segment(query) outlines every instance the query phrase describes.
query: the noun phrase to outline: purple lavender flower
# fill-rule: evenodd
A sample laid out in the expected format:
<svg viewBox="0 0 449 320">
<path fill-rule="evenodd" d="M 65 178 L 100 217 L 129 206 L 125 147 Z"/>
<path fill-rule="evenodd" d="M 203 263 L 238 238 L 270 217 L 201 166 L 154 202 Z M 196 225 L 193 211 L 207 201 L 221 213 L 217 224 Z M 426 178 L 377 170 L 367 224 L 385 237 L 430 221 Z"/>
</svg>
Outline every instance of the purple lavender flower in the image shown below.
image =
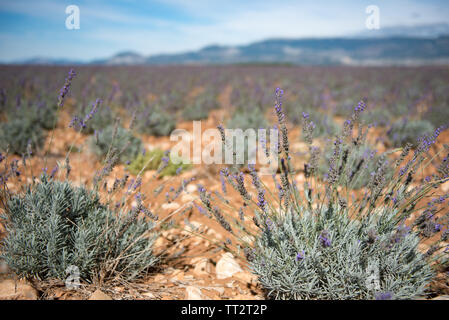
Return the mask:
<svg viewBox="0 0 449 320">
<path fill-rule="evenodd" d="M 138 177 L 132 187 L 133 191 L 134 191 L 141 186 L 142 180 L 142 178 L 140 177 Z"/>
<path fill-rule="evenodd" d="M 135 179 L 131 179 L 130 182 L 130 183 L 127 190 L 129 192 L 133 186 L 135 181 Z"/>
<path fill-rule="evenodd" d="M 225 195 L 227 193 L 225 181 L 224 175 L 225 175 L 224 169 L 220 170 L 220 175 L 221 185 L 222 191 Z"/>
<path fill-rule="evenodd" d="M 165 156 L 160 160 L 162 161 L 157 171 L 157 174 L 160 174 L 162 171 L 163 170 L 168 166 L 169 162 L 169 158 L 166 156 Z"/>
<path fill-rule="evenodd" d="M 303 251 L 298 253 L 295 258 L 295 261 L 298 262 L 304 259 L 305 254 L 304 249 Z"/>
<path fill-rule="evenodd" d="M 273 228 L 273 223 L 271 219 L 267 218 L 265 221 L 265 223 L 269 231 L 271 231 Z"/>
<path fill-rule="evenodd" d="M 260 190 L 262 191 L 258 192 L 258 202 L 257 204 L 262 211 L 265 211 L 266 207 L 265 192 L 265 190 Z"/>
<path fill-rule="evenodd" d="M 205 209 L 201 206 L 195 203 L 194 204 L 200 213 L 204 215 L 208 216 Z"/>
<path fill-rule="evenodd" d="M 74 116 L 71 120 L 68 127 L 70 128 L 74 127 L 72 128 L 76 128 L 77 125 L 79 121 L 79 118 L 76 116 Z"/>
<path fill-rule="evenodd" d="M 87 122 L 93 117 L 96 112 L 97 114 L 98 109 L 102 102 L 102 100 L 101 99 L 97 99 L 95 103 L 92 105 L 92 109 L 91 110 L 85 117 L 83 121 L 83 127 L 85 127 Z"/>
<path fill-rule="evenodd" d="M 217 127 L 220 133 L 223 145 L 226 145 L 226 137 L 225 130 L 222 124 L 219 124 Z"/>
<path fill-rule="evenodd" d="M 355 107 L 355 111 L 359 112 L 363 112 L 365 110 L 366 106 L 366 104 L 362 101 L 359 102 L 357 107 Z"/>
<path fill-rule="evenodd" d="M 50 177 L 53 178 L 54 178 L 54 177 L 57 172 L 59 168 L 60 167 L 56 164 L 54 168 L 52 170 L 50 174 Z"/>
<path fill-rule="evenodd" d="M 278 193 L 279 199 L 281 202 L 284 195 L 284 192 L 282 186 L 278 183 L 276 181 L 276 188 L 278 189 Z"/>
<path fill-rule="evenodd" d="M 327 230 L 323 230 L 320 235 L 319 238 L 321 245 L 326 248 L 331 246 L 331 241 L 329 237 L 329 234 Z"/>
<path fill-rule="evenodd" d="M 390 292 L 380 292 L 375 295 L 375 299 L 378 300 L 392 300 L 393 296 L 394 295 Z"/>
<path fill-rule="evenodd" d="M 74 70 L 72 69 L 70 69 L 68 76 L 65 81 L 65 83 L 63 87 L 61 88 L 58 100 L 58 106 L 59 108 L 63 107 L 65 98 L 68 93 L 70 89 L 71 83 L 76 74 Z"/>
<path fill-rule="evenodd" d="M 242 208 L 239 208 L 239 219 L 242 221 L 244 221 L 244 212 Z"/>
<path fill-rule="evenodd" d="M 392 237 L 391 239 L 394 243 L 398 243 L 404 239 L 407 235 L 410 232 L 411 228 L 407 226 L 403 223 L 397 227 L 397 229 L 395 233 Z"/>
<path fill-rule="evenodd" d="M 278 119 L 280 123 L 284 120 L 285 116 L 285 115 L 282 110 L 282 100 L 283 90 L 279 88 L 277 88 L 275 93 L 276 97 L 275 109 Z"/>
<path fill-rule="evenodd" d="M 442 232 L 441 237 L 441 241 L 445 241 L 449 239 L 449 228 L 447 228 Z M 449 246 L 448 247 L 449 249 Z"/>
</svg>

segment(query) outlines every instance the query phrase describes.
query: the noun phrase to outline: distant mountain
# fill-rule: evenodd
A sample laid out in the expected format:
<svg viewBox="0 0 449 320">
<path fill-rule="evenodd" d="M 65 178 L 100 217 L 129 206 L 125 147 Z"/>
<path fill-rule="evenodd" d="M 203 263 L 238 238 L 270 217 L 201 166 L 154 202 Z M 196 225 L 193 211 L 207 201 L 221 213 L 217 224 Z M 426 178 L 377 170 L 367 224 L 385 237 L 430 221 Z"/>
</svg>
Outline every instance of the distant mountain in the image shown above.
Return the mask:
<svg viewBox="0 0 449 320">
<path fill-rule="evenodd" d="M 427 64 L 440 63 L 449 64 L 449 36 L 442 36 L 435 39 L 423 38 L 394 37 L 390 38 L 348 38 L 284 39 L 273 39 L 242 46 L 210 46 L 197 51 L 188 52 L 180 54 L 162 55 L 151 56 L 146 60 L 147 64 L 214 64 L 221 63 L 225 64 L 234 63 L 286 63 L 316 65 L 373 65 L 396 64 Z"/>
<path fill-rule="evenodd" d="M 96 64 L 117 65 L 132 65 L 145 64 L 147 58 L 137 53 L 130 51 L 125 51 L 127 52 L 122 52 L 113 56 L 113 57 L 107 59 L 99 60 L 92 61 L 91 64 Z"/>
<path fill-rule="evenodd" d="M 34 57 L 34 58 L 23 60 L 18 61 L 13 64 L 18 64 L 39 65 L 77 65 L 82 64 L 85 62 L 66 59 L 61 58 L 61 59 L 48 58 L 42 57 Z"/>
<path fill-rule="evenodd" d="M 247 63 L 281 63 L 313 65 L 413 65 L 436 64 L 449 64 L 449 24 L 437 24 L 417 26 L 387 27 L 376 30 L 368 30 L 350 37 L 332 38 L 286 39 L 272 39 L 239 46 L 222 46 L 218 45 L 208 46 L 203 49 L 176 54 L 161 54 L 149 56 L 144 56 L 132 51 L 122 52 L 112 57 L 104 59 L 92 61 L 88 64 L 105 65 L 130 65 L 197 64 L 224 64 Z M 56 60 L 36 58 L 20 63 L 39 64 L 79 64 L 83 62 L 70 61 L 62 59 Z"/>
<path fill-rule="evenodd" d="M 385 38 L 390 37 L 408 37 L 431 38 L 437 38 L 441 36 L 449 35 L 449 23 L 438 23 L 436 24 L 429 24 L 414 26 L 404 26 L 382 27 L 377 30 L 367 30 L 358 33 L 353 36 L 356 37 L 367 38 L 370 37 L 381 37 Z"/>
</svg>

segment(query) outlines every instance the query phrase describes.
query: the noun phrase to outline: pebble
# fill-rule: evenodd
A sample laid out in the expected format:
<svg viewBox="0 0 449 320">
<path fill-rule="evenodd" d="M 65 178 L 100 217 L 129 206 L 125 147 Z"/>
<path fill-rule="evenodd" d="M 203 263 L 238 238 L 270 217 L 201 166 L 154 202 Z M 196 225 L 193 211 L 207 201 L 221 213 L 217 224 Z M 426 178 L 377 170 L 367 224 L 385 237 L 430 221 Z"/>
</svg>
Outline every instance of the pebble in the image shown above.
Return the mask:
<svg viewBox="0 0 449 320">
<path fill-rule="evenodd" d="M 217 262 L 216 266 L 216 270 L 217 278 L 220 279 L 224 279 L 230 277 L 232 277 L 235 273 L 242 272 L 244 272 L 243 271 L 231 253 L 228 252 L 223 254 L 221 259 Z"/>
<path fill-rule="evenodd" d="M 163 275 L 159 274 L 157 275 L 156 275 L 153 281 L 157 283 L 165 283 L 166 281 L 165 277 Z"/>
<path fill-rule="evenodd" d="M 223 236 L 219 233 L 213 229 L 209 229 L 206 233 L 208 235 L 212 237 L 212 239 L 217 240 L 222 240 L 223 238 Z"/>
<path fill-rule="evenodd" d="M 430 300 L 449 300 L 449 295 L 442 295 L 444 296 L 439 296 L 432 299 Z"/>
<path fill-rule="evenodd" d="M 171 278 L 171 282 L 180 281 L 182 281 L 184 278 L 184 272 L 180 270 L 176 270 L 172 273 Z"/>
<path fill-rule="evenodd" d="M 193 184 L 188 184 L 186 188 L 187 192 L 192 193 L 196 192 L 197 190 L 197 186 Z"/>
<path fill-rule="evenodd" d="M 175 210 L 181 207 L 180 206 L 178 203 L 174 202 L 171 203 L 165 203 L 161 205 L 162 209 L 167 210 Z"/>
<path fill-rule="evenodd" d="M 181 201 L 185 203 L 194 201 L 197 198 L 190 194 L 183 194 L 182 198 L 181 196 Z"/>
<path fill-rule="evenodd" d="M 149 292 L 145 292 L 147 293 L 143 293 L 142 295 L 147 298 L 150 299 L 155 299 L 156 297 L 153 293 Z"/>
<path fill-rule="evenodd" d="M 98 290 L 94 291 L 88 300 L 113 300 L 110 296 L 102 292 L 101 290 L 97 289 Z"/>
<path fill-rule="evenodd" d="M 203 257 L 198 257 L 200 258 L 196 258 L 192 259 L 190 263 L 195 266 L 193 272 L 193 273 L 198 276 L 211 274 L 210 273 L 212 272 L 212 265 L 207 258 Z"/>
<path fill-rule="evenodd" d="M 0 281 L 0 300 L 38 300 L 38 294 L 37 290 L 32 287 L 28 282 L 24 281 L 16 281 L 11 279 L 8 279 Z"/>
<path fill-rule="evenodd" d="M 188 300 L 204 300 L 203 294 L 202 293 L 200 288 L 192 286 L 188 286 L 184 289 L 186 290 L 186 294 L 185 299 Z"/>
<path fill-rule="evenodd" d="M 238 279 L 239 280 L 244 283 L 251 284 L 257 284 L 257 280 L 258 280 L 257 276 L 248 272 L 238 272 L 234 274 L 233 277 Z"/>
<path fill-rule="evenodd" d="M 7 264 L 6 261 L 2 260 L 0 260 L 0 274 L 7 274 L 9 273 L 9 269 Z"/>
</svg>

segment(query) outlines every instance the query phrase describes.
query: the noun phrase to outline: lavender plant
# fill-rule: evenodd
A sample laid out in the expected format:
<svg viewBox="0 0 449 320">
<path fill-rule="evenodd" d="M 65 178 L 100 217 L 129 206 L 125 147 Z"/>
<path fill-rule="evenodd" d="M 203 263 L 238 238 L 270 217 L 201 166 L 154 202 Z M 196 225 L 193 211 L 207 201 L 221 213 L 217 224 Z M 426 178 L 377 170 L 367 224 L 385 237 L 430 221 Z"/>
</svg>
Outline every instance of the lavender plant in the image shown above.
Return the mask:
<svg viewBox="0 0 449 320">
<path fill-rule="evenodd" d="M 28 119 L 23 119 L 17 118 L 6 122 L 0 123 L 0 150 L 5 152 L 7 150 L 13 154 L 21 155 L 27 152 L 27 149 L 29 145 L 34 149 L 38 149 L 42 148 L 45 140 L 45 133 L 42 127 L 35 122 Z"/>
<path fill-rule="evenodd" d="M 343 187 L 339 182 L 357 169 L 349 159 L 353 149 L 364 146 L 367 130 L 359 121 L 366 108 L 364 101 L 358 104 L 338 135 L 331 142 L 332 154 L 330 158 L 326 182 L 317 179 L 317 166 L 321 154 L 312 139 L 314 127 L 306 115 L 303 121 L 304 136 L 310 147 L 311 156 L 304 166 L 305 180 L 302 186 L 296 184 L 295 170 L 292 166 L 285 115 L 282 106 L 282 90 L 276 89 L 276 106 L 281 136 L 279 152 L 281 168 L 279 175 L 272 176 L 278 189 L 274 191 L 259 176 L 254 167 L 248 167 L 252 185 L 248 185 L 244 173 L 233 167 L 223 170 L 226 182 L 240 194 L 244 206 L 237 207 L 223 196 L 215 198 L 201 186 L 200 196 L 206 212 L 217 221 L 238 240 L 237 248 L 224 244 L 225 248 L 238 254 L 241 248 L 253 273 L 257 275 L 269 298 L 280 299 L 376 299 L 388 297 L 394 299 L 411 299 L 424 294 L 429 283 L 435 273 L 433 267 L 447 264 L 446 239 L 449 213 L 440 205 L 446 200 L 447 195 L 432 201 L 427 207 L 422 205 L 424 200 L 438 193 L 439 186 L 449 180 L 449 170 L 447 159 L 441 163 L 437 172 L 423 180 L 417 177 L 418 171 L 429 165 L 429 149 L 441 131 L 437 130 L 432 134 L 421 139 L 417 148 L 413 150 L 410 145 L 389 152 L 378 158 L 367 182 L 361 192 L 355 193 L 347 183 Z M 418 245 L 423 239 L 422 229 L 427 229 L 426 237 L 436 239 L 427 252 L 420 252 Z M 388 170 L 392 166 L 395 175 L 389 176 Z"/>
<path fill-rule="evenodd" d="M 363 144 L 351 145 L 345 146 L 338 158 L 334 158 L 332 148 L 328 148 L 318 163 L 317 173 L 321 176 L 323 180 L 327 180 L 329 171 L 331 165 L 335 166 L 339 168 L 345 166 L 347 171 L 346 174 L 339 175 L 338 181 L 336 183 L 344 187 L 351 189 L 359 189 L 367 185 L 370 181 L 373 173 L 378 168 L 378 164 L 386 157 L 386 154 L 379 154 L 375 148 L 371 147 L 365 142 Z M 394 170 L 390 167 L 385 167 L 385 175 L 387 179 L 391 179 Z M 304 173 L 309 174 L 307 166 Z"/>
<path fill-rule="evenodd" d="M 431 134 L 434 130 L 433 125 L 427 121 L 423 120 L 414 120 L 402 119 L 393 123 L 389 129 L 387 135 L 391 143 L 395 147 L 400 147 L 408 143 L 417 146 L 419 138 Z"/>
<path fill-rule="evenodd" d="M 26 120 L 31 122 L 37 126 L 39 126 L 46 130 L 52 130 L 57 119 L 57 112 L 56 105 L 52 104 L 48 104 L 42 101 L 38 103 L 33 103 L 23 104 L 18 108 L 10 109 L 8 113 L 8 119 L 12 120 L 17 118 Z"/>
<path fill-rule="evenodd" d="M 310 110 L 306 110 L 302 111 L 300 116 L 301 120 L 305 115 L 312 120 L 310 123 L 313 127 L 313 138 L 322 137 L 327 137 L 336 135 L 338 133 L 339 127 L 334 121 L 331 117 L 315 110 L 314 109 Z M 298 120 L 293 123 L 297 123 Z"/>
<path fill-rule="evenodd" d="M 389 110 L 383 107 L 379 107 L 377 108 L 373 108 L 372 110 L 368 110 L 363 116 L 362 114 L 362 120 L 366 123 L 372 124 L 377 127 L 387 127 L 390 123 L 393 116 Z"/>
<path fill-rule="evenodd" d="M 33 173 L 33 169 L 29 164 L 29 159 L 32 155 L 30 149 L 22 156 L 21 163 L 24 168 L 20 168 L 19 160 L 15 159 L 8 162 L 7 156 L 0 153 L 0 162 L 4 168 L 0 173 L 0 186 L 1 222 L 6 228 L 6 236 L 0 244 L 1 257 L 19 277 L 36 277 L 42 280 L 60 279 L 65 281 L 68 269 L 74 266 L 79 269 L 81 278 L 88 282 L 108 280 L 131 280 L 144 276 L 160 259 L 152 253 L 152 247 L 157 234 L 155 221 L 159 218 L 143 203 L 148 199 L 141 193 L 142 179 L 139 173 L 135 179 L 130 179 L 126 172 L 123 178 L 115 178 L 111 186 L 105 180 L 123 156 L 130 156 L 129 147 L 133 155 L 141 150 L 141 142 L 120 126 L 117 120 L 116 125 L 93 137 L 97 151 L 105 155 L 103 167 L 95 173 L 91 189 L 85 185 L 74 186 L 70 180 L 71 165 L 69 157 L 73 147 L 73 143 L 63 162 L 57 162 L 49 174 L 45 166 L 39 180 Z M 80 133 L 87 127 L 101 102 L 97 100 L 90 112 L 83 117 L 74 117 L 68 125 Z M 71 71 L 59 96 L 58 110 L 63 109 L 65 99 L 69 91 L 74 72 Z M 29 171 L 31 183 L 23 184 L 21 177 Z M 127 205 L 129 198 L 134 196 L 135 204 L 130 209 Z M 17 180 L 13 184 L 22 187 L 17 190 L 10 189 L 9 183 Z M 64 174 L 61 169 L 65 169 L 65 181 L 61 182 L 57 179 Z M 156 194 L 162 192 L 164 185 L 159 183 Z M 176 190 L 176 197 L 180 195 L 184 188 Z M 43 164 L 47 165 L 46 153 Z M 99 190 L 103 191 L 101 201 Z M 119 191 L 125 191 L 120 196 Z"/>
<path fill-rule="evenodd" d="M 240 110 L 234 113 L 232 117 L 227 121 L 226 126 L 227 128 L 232 129 L 242 130 L 244 133 L 247 129 L 256 130 L 258 133 L 258 129 L 265 129 L 268 127 L 268 123 L 264 115 L 258 107 L 253 110 Z M 249 156 L 254 156 L 257 150 L 253 149 L 249 149 L 248 141 L 246 137 L 243 146 L 243 150 L 239 149 L 239 145 L 233 141 L 232 145 L 226 146 L 223 145 L 223 158 L 227 149 L 224 148 L 230 148 L 238 154 L 244 154 L 244 163 L 239 165 L 242 166 L 248 163 Z M 256 135 L 256 139 L 258 138 Z"/>
<path fill-rule="evenodd" d="M 217 108 L 218 103 L 217 103 L 215 95 L 211 93 L 206 91 L 195 98 L 193 102 L 189 104 L 183 109 L 182 114 L 182 119 L 186 121 L 200 120 L 205 119 L 208 117 L 210 110 Z"/>
<path fill-rule="evenodd" d="M 111 125 L 96 134 L 89 139 L 89 146 L 92 152 L 101 158 L 111 158 L 116 156 L 118 162 L 124 163 L 127 161 L 131 161 L 142 151 L 142 143 L 140 139 L 134 136 L 131 132 L 117 125 Z"/>
<path fill-rule="evenodd" d="M 259 276 L 259 281 L 266 290 L 268 297 L 276 299 L 375 299 L 378 294 L 385 292 L 391 293 L 393 299 L 409 299 L 423 294 L 425 287 L 433 276 L 433 271 L 423 255 L 416 250 L 420 239 L 416 233 L 402 232 L 400 227 L 391 222 L 396 212 L 385 209 L 380 209 L 360 219 L 351 219 L 346 209 L 337 204 L 334 208 L 321 207 L 321 210 L 293 209 L 278 216 L 269 225 L 264 227 L 261 233 L 255 240 L 254 251 L 249 262 L 251 270 Z"/>
<path fill-rule="evenodd" d="M 33 187 L 29 186 L 24 194 L 14 195 L 7 201 L 5 212 L 1 217 L 6 226 L 7 236 L 2 242 L 2 252 L 1 256 L 19 277 L 36 277 L 42 280 L 51 279 L 65 280 L 67 276 L 67 267 L 72 266 L 78 267 L 82 279 L 89 282 L 101 274 L 104 280 L 117 277 L 128 280 L 143 276 L 159 259 L 152 253 L 152 247 L 157 235 L 152 221 L 138 217 L 136 212 L 111 211 L 105 204 L 101 203 L 98 194 L 83 187 L 75 187 L 69 181 L 61 182 L 55 181 L 47 175 L 43 175 L 40 182 Z"/>
<path fill-rule="evenodd" d="M 79 118 L 81 119 L 79 125 L 83 127 L 83 133 L 88 134 L 92 134 L 98 131 L 104 130 L 106 128 L 114 124 L 116 118 L 116 114 L 110 107 L 103 105 L 100 100 L 96 100 L 90 107 L 84 107 L 79 110 L 81 114 L 84 114 L 84 118 Z"/>
<path fill-rule="evenodd" d="M 143 111 L 139 115 L 135 126 L 136 130 L 140 133 L 146 134 L 154 136 L 168 136 L 175 129 L 176 125 L 175 121 L 172 115 L 166 110 L 164 110 L 160 107 L 157 106 L 153 108 L 148 108 Z"/>
</svg>

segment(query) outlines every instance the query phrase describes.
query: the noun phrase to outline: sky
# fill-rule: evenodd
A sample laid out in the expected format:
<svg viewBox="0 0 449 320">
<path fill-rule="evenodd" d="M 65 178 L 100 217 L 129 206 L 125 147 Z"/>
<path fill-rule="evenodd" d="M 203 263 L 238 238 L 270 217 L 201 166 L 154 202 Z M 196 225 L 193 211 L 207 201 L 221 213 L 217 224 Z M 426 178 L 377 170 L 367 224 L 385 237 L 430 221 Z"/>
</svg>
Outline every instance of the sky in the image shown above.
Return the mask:
<svg viewBox="0 0 449 320">
<path fill-rule="evenodd" d="M 199 49 L 205 46 L 214 44 L 225 45 L 239 45 L 274 37 L 289 38 L 343 36 L 366 30 L 365 22 L 369 14 L 365 12 L 367 6 L 376 5 L 379 9 L 380 28 L 389 26 L 429 24 L 434 23 L 449 22 L 449 1 L 423 0 L 370 0 L 298 1 L 210 0 L 86 0 L 82 1 L 70 0 L 0 0 L 0 62 L 15 62 L 33 57 L 60 58 L 82 61 L 108 57 L 123 51 L 134 51 L 143 55 L 180 52 Z M 70 5 L 76 5 L 79 9 L 79 29 L 69 29 L 65 26 L 68 15 L 65 8 Z"/>
</svg>

